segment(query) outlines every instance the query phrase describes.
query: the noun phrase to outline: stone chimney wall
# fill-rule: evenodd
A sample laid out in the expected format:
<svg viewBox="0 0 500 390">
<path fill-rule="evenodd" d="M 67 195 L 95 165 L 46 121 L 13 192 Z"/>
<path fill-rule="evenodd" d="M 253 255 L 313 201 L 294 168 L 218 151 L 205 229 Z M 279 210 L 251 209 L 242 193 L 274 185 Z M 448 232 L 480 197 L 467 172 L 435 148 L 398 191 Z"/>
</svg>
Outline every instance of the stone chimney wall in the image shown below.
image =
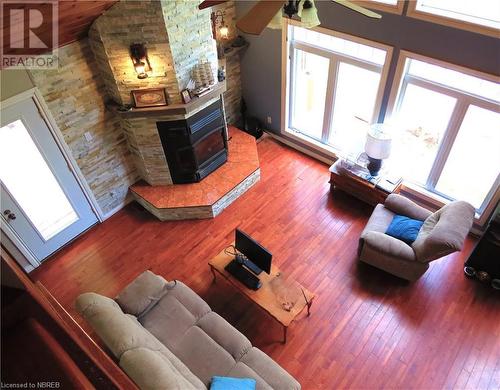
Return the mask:
<svg viewBox="0 0 500 390">
<path fill-rule="evenodd" d="M 165 87 L 172 103 L 181 103 L 180 92 L 175 74 L 174 63 L 164 22 L 160 1 L 120 1 L 93 22 L 89 33 L 90 43 L 98 64 L 99 69 L 105 81 L 107 91 L 117 104 L 132 104 L 131 91 L 135 89 L 156 88 Z M 147 48 L 149 61 L 153 70 L 146 79 L 138 79 L 130 55 L 130 46 L 134 43 L 144 43 Z"/>
<path fill-rule="evenodd" d="M 166 88 L 171 104 L 182 103 L 180 92 L 189 82 L 192 67 L 201 60 L 210 60 L 216 67 L 216 49 L 212 38 L 210 16 L 209 10 L 198 11 L 198 2 L 178 0 L 144 1 L 133 1 L 121 0 L 93 22 L 89 33 L 90 43 L 110 97 L 118 104 L 132 104 L 131 91 L 135 89 L 156 88 Z M 142 43 L 146 46 L 152 70 L 147 79 L 138 79 L 130 55 L 130 45 L 134 43 Z"/>
<path fill-rule="evenodd" d="M 191 71 L 193 67 L 201 61 L 209 61 L 213 64 L 214 72 L 217 59 L 216 47 L 212 35 L 210 16 L 210 9 L 198 10 L 199 1 L 173 0 L 162 0 L 161 4 L 173 59 L 179 88 L 181 90 L 185 89 L 191 77 Z"/>
</svg>

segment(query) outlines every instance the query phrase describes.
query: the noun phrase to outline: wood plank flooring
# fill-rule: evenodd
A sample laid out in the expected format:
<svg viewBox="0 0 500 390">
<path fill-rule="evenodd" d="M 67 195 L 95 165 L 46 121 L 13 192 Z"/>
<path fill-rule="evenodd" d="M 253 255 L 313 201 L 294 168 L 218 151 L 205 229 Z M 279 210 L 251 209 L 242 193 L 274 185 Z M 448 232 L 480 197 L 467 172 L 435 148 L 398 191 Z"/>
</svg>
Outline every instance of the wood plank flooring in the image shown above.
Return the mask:
<svg viewBox="0 0 500 390">
<path fill-rule="evenodd" d="M 171 222 L 160 222 L 133 203 L 102 224 L 92 229 L 32 273 L 33 278 L 41 281 L 70 312 L 74 314 L 73 301 L 79 293 L 90 291 L 112 296 L 144 270 L 149 269 L 169 279 L 181 279 L 204 298 L 214 309 L 296 377 L 305 389 L 372 388 L 436 389 L 441 388 L 500 389 L 500 294 L 463 276 L 463 262 L 475 243 L 469 238 L 463 251 L 432 263 L 428 272 L 416 283 L 410 284 L 363 264 L 358 264 L 356 256 L 357 240 L 371 212 L 370 207 L 343 193 L 329 194 L 329 167 L 267 138 L 258 146 L 262 172 L 262 180 L 214 220 Z M 277 266 L 292 275 L 317 295 L 310 318 L 303 315 L 289 328 L 287 345 L 281 345 L 282 330 L 279 325 L 223 281 L 213 285 L 207 261 L 233 239 L 236 226 L 248 232 L 272 252 Z"/>
</svg>

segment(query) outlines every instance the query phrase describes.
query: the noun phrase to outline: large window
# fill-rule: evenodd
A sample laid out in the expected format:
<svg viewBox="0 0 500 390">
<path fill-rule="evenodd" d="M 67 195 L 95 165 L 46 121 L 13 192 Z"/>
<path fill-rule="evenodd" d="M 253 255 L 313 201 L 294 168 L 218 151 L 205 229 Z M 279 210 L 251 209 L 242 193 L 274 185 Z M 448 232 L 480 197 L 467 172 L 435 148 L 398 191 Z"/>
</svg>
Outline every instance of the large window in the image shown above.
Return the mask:
<svg viewBox="0 0 500 390">
<path fill-rule="evenodd" d="M 361 6 L 366 8 L 388 12 L 400 14 L 402 13 L 404 6 L 404 0 L 354 0 L 350 2 L 356 3 Z"/>
<path fill-rule="evenodd" d="M 409 2 L 408 15 L 419 18 L 464 29 L 495 36 L 496 38 L 500 33 L 500 1 L 494 0 L 418 0 Z"/>
<path fill-rule="evenodd" d="M 401 78 L 398 91 L 393 98 L 393 111 L 390 119 L 398 130 L 393 143 L 391 158 L 389 163 L 400 170 L 406 180 L 410 181 L 427 190 L 449 199 L 461 199 L 470 202 L 481 214 L 498 192 L 500 165 L 500 85 L 494 77 L 479 74 L 471 71 L 451 69 L 452 65 L 446 64 L 409 53 L 403 53 L 400 60 L 399 71 Z"/>
<path fill-rule="evenodd" d="M 377 120 L 381 98 L 387 72 L 387 64 L 390 57 L 389 48 L 376 43 L 372 43 L 353 37 L 330 32 L 324 33 L 317 30 L 308 30 L 292 24 L 288 28 L 289 46 L 288 124 L 287 131 L 342 153 L 355 153 L 363 148 L 368 124 Z"/>
</svg>

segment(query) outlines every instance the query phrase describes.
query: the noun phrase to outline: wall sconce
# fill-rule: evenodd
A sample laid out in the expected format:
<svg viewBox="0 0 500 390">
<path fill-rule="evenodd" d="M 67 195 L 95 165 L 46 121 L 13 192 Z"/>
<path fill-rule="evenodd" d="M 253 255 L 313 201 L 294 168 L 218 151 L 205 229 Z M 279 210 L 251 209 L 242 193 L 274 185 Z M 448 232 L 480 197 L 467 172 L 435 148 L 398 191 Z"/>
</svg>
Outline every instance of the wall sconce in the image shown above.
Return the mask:
<svg viewBox="0 0 500 390">
<path fill-rule="evenodd" d="M 224 40 L 228 39 L 229 31 L 229 29 L 224 20 L 225 12 L 220 10 L 215 11 L 217 12 L 212 12 L 211 16 L 212 26 L 212 30 L 213 38 L 217 40 L 217 27 L 219 34 L 220 38 Z"/>
<path fill-rule="evenodd" d="M 148 77 L 147 72 L 152 70 L 147 53 L 147 49 L 144 44 L 132 44 L 130 47 L 130 52 L 134 67 L 136 72 L 139 79 L 144 79 Z"/>
</svg>

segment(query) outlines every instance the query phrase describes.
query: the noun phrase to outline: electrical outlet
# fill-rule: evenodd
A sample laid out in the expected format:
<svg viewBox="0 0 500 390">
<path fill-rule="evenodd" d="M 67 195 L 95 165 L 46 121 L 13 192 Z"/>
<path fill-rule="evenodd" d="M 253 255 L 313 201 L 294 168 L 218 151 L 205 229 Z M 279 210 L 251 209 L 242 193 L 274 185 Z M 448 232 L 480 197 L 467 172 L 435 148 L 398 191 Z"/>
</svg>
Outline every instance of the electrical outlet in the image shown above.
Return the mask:
<svg viewBox="0 0 500 390">
<path fill-rule="evenodd" d="M 87 131 L 87 132 L 84 133 L 84 137 L 87 142 L 91 142 L 93 139 L 93 137 L 91 133 Z"/>
<path fill-rule="evenodd" d="M 267 116 L 267 124 L 272 124 L 272 120 L 271 116 Z"/>
</svg>

